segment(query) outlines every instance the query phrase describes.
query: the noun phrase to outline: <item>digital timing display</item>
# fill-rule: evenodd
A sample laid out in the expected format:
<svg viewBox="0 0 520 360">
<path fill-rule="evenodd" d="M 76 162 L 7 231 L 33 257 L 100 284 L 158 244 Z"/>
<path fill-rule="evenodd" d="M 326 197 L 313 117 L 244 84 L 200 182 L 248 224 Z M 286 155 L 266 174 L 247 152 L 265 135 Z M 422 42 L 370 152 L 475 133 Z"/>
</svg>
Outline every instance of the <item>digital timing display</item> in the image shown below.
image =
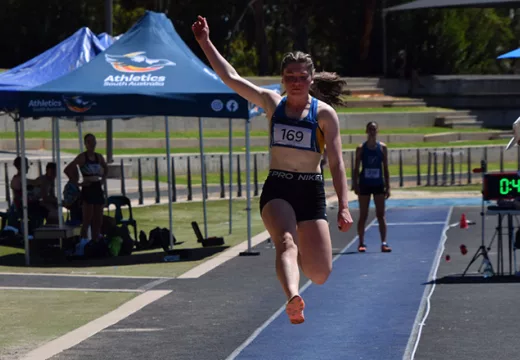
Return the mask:
<svg viewBox="0 0 520 360">
<path fill-rule="evenodd" d="M 484 176 L 483 193 L 485 199 L 492 200 L 512 198 L 520 197 L 520 175 L 516 172 L 510 172 L 506 173 L 489 173 Z"/>
</svg>

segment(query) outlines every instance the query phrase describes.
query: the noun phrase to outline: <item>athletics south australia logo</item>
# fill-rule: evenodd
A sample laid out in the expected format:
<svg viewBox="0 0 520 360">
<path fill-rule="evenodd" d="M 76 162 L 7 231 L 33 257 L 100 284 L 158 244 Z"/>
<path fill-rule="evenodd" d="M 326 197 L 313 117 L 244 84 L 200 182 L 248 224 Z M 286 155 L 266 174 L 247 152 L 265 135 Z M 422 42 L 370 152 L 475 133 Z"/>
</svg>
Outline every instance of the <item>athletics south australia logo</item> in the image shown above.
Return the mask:
<svg viewBox="0 0 520 360">
<path fill-rule="evenodd" d="M 84 113 L 89 111 L 92 107 L 96 106 L 96 103 L 81 96 L 70 95 L 70 96 L 63 95 L 60 99 L 34 99 L 29 101 L 28 106 L 32 111 L 37 112 L 66 112 L 67 110 L 71 111 L 75 113 Z"/>
<path fill-rule="evenodd" d="M 121 74 L 110 75 L 104 79 L 104 86 L 163 86 L 166 80 L 166 76 L 153 73 L 169 66 L 176 66 L 176 63 L 168 59 L 152 58 L 148 57 L 145 51 L 141 51 L 120 55 L 105 54 L 105 59 L 112 67 L 116 71 Z"/>
<path fill-rule="evenodd" d="M 83 97 L 79 96 L 62 96 L 62 98 L 65 104 L 69 110 L 78 113 L 82 113 L 86 112 L 96 105 L 96 103 L 92 101 L 84 99 Z"/>
</svg>

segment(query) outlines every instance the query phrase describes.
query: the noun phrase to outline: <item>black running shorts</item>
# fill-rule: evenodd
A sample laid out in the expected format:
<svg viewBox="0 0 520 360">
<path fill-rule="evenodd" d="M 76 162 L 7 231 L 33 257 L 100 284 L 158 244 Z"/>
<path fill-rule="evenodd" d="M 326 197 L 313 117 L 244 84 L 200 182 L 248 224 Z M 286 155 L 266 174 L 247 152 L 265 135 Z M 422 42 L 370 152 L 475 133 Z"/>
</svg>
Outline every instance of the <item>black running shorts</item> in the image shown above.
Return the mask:
<svg viewBox="0 0 520 360">
<path fill-rule="evenodd" d="M 81 192 L 81 199 L 83 203 L 94 205 L 105 205 L 105 200 L 103 188 L 101 182 L 94 182 L 87 186 L 83 186 Z"/>
<path fill-rule="evenodd" d="M 295 212 L 297 222 L 320 219 L 327 220 L 326 207 L 326 201 L 323 177 L 320 173 L 301 173 L 276 170 L 270 170 L 269 174 L 263 186 L 260 201 L 260 212 L 262 212 L 264 206 L 270 201 L 276 199 L 282 199 L 288 202 L 292 207 Z"/>
<path fill-rule="evenodd" d="M 370 196 L 371 194 L 376 195 L 385 194 L 385 186 L 383 185 L 369 185 L 359 184 L 359 195 Z"/>
</svg>

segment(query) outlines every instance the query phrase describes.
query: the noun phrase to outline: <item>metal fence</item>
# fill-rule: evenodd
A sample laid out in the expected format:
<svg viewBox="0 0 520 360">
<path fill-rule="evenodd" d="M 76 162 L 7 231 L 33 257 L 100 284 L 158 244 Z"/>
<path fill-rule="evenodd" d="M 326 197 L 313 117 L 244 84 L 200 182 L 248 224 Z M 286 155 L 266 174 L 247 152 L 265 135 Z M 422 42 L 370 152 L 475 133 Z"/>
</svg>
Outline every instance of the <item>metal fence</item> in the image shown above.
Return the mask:
<svg viewBox="0 0 520 360">
<path fill-rule="evenodd" d="M 461 186 L 480 182 L 481 176 L 473 177 L 472 170 L 480 165 L 482 158 L 488 162 L 488 171 L 517 171 L 520 167 L 520 153 L 519 148 L 505 152 L 503 146 L 392 149 L 388 151 L 389 170 L 393 187 L 418 186 Z M 206 154 L 201 163 L 199 155 L 171 156 L 172 180 L 172 202 L 194 200 L 197 196 L 202 197 L 203 188 L 206 199 L 211 194 L 220 198 L 235 197 L 245 197 L 245 153 L 233 154 L 231 160 L 228 154 Z M 154 198 L 156 204 L 168 198 L 167 165 L 165 156 L 147 156 L 143 157 L 117 157 L 111 167 L 111 175 L 105 184 L 106 196 L 122 194 L 143 204 L 145 199 Z M 252 188 L 253 196 L 258 196 L 268 171 L 269 153 L 252 153 Z M 2 161 L 0 165 L 0 182 L 4 181 L 4 199 L 7 204 L 11 205 L 10 179 L 16 173 L 11 161 Z M 53 160 L 31 160 L 28 177 L 33 178 L 43 174 L 47 163 Z M 353 173 L 355 150 L 347 150 L 343 153 L 349 184 Z M 332 186 L 332 180 L 326 168 L 324 173 L 327 186 Z M 70 162 L 72 158 L 62 159 L 62 169 Z M 201 176 L 202 163 L 206 166 L 206 177 Z M 62 187 L 67 182 L 64 178 Z"/>
</svg>

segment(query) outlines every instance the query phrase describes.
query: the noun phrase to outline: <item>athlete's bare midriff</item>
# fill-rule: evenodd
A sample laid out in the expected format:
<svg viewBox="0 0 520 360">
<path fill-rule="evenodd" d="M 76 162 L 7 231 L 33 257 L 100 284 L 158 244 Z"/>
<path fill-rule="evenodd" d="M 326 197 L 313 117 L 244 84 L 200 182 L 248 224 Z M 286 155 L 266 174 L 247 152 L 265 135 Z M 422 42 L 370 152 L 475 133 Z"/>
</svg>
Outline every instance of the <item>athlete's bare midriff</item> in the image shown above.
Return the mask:
<svg viewBox="0 0 520 360">
<path fill-rule="evenodd" d="M 273 146 L 271 149 L 271 154 L 270 169 L 282 170 L 286 171 L 308 173 L 320 173 L 321 171 L 320 167 L 321 155 L 316 152 L 290 148 Z"/>
</svg>

